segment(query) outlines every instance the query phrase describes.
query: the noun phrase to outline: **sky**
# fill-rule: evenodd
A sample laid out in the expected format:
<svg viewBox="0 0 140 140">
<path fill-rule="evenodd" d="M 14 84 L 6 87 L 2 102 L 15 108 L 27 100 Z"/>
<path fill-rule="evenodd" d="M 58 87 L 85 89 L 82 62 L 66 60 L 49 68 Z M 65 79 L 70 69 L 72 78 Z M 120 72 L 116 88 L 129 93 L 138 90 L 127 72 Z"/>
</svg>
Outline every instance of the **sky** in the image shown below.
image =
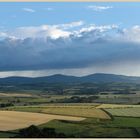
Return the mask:
<svg viewBox="0 0 140 140">
<path fill-rule="evenodd" d="M 62 74 L 80 76 L 96 73 L 109 73 L 133 76 L 140 76 L 140 17 L 139 19 L 140 11 L 140 3 L 136 2 L 105 2 L 107 3 L 99 2 L 36 2 L 38 3 L 32 2 L 28 3 L 24 2 L 14 2 L 12 3 L 8 2 L 4 3 L 0 3 L 0 77 L 17 76 L 25 76 L 32 77 L 45 76 L 55 74 Z"/>
</svg>

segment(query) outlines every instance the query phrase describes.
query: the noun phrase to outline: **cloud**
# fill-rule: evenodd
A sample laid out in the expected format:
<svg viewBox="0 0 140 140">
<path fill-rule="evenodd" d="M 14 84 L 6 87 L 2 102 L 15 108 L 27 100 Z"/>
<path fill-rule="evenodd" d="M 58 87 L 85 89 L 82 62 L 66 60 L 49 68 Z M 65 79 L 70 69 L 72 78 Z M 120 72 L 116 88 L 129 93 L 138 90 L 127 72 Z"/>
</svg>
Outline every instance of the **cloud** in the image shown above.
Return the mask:
<svg viewBox="0 0 140 140">
<path fill-rule="evenodd" d="M 0 40 L 2 40 L 6 38 L 16 39 L 16 37 L 9 34 L 5 32 L 0 32 Z"/>
<path fill-rule="evenodd" d="M 100 12 L 106 10 L 113 8 L 112 6 L 99 6 L 95 5 L 91 5 L 87 7 L 89 8 L 87 9 L 90 9 L 94 11 Z"/>
<path fill-rule="evenodd" d="M 24 38 L 22 39 L 27 38 L 43 38 L 50 37 L 54 39 L 61 37 L 65 37 L 69 36 L 70 32 L 66 31 L 64 31 L 54 26 L 44 25 L 36 27 L 35 26 L 29 27 L 23 27 L 17 28 L 13 34 L 14 35 L 18 38 Z"/>
<path fill-rule="evenodd" d="M 138 25 L 136 25 L 132 27 L 127 29 L 122 29 L 120 32 L 120 37 L 119 40 L 120 38 L 126 41 L 128 41 L 140 43 L 140 26 Z"/>
<path fill-rule="evenodd" d="M 69 37 L 69 36 L 71 33 L 70 29 L 78 27 L 84 25 L 84 22 L 82 21 L 74 21 L 76 22 L 72 22 L 67 24 L 49 25 L 33 26 L 24 27 L 20 27 L 15 29 L 11 32 L 8 34 L 11 36 L 16 36 L 14 37 L 22 39 L 29 38 L 44 38 L 49 37 L 55 39 L 62 37 Z"/>
<path fill-rule="evenodd" d="M 8 36 L 7 33 L 4 32 L 0 32 L 0 38 L 3 37 L 1 38 L 6 37 Z"/>
<path fill-rule="evenodd" d="M 67 29 L 77 27 L 84 25 L 84 22 L 82 21 L 75 21 L 77 22 L 73 22 L 66 24 L 62 24 L 54 26 L 56 27 L 64 29 Z"/>
<path fill-rule="evenodd" d="M 129 70 L 129 65 L 138 67 L 140 63 L 140 54 L 139 56 L 140 48 L 140 27 L 137 25 L 130 28 L 124 29 L 120 29 L 118 25 L 103 25 L 99 26 L 92 24 L 86 25 L 79 21 L 66 24 L 52 25 L 46 25 L 27 27 L 23 27 L 17 28 L 13 31 L 4 33 L 5 32 L 0 32 L 0 37 L 3 37 L 0 41 L 0 71 L 17 70 L 28 70 L 32 71 L 36 70 L 40 71 L 46 71 L 46 73 L 55 73 L 59 72 L 64 73 L 86 74 L 97 72 L 115 72 L 115 73 L 128 69 L 127 74 Z M 45 72 L 42 73 L 45 74 Z"/>
<path fill-rule="evenodd" d="M 32 13 L 37 12 L 33 9 L 29 8 L 23 8 L 23 11 Z"/>
</svg>

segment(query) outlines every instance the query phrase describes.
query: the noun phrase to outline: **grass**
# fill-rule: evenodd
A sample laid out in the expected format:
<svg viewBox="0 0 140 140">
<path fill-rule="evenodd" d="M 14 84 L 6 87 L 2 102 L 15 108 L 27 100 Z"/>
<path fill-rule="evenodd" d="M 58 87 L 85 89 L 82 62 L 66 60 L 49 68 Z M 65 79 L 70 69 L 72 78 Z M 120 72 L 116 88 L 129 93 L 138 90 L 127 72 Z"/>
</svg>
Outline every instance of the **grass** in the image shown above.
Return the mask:
<svg viewBox="0 0 140 140">
<path fill-rule="evenodd" d="M 55 128 L 57 132 L 61 132 L 66 134 L 68 138 L 75 138 L 73 137 L 80 138 L 101 138 L 99 137 L 106 138 L 110 137 L 115 138 L 135 138 L 140 137 L 140 117 L 133 117 L 126 116 L 128 117 L 122 116 L 123 117 L 113 116 L 113 119 L 105 119 L 105 117 L 103 117 L 104 113 L 108 116 L 104 111 L 99 108 L 96 108 L 97 104 L 83 104 L 85 105 L 77 104 L 46 104 L 48 105 L 40 106 L 20 106 L 10 107 L 6 108 L 9 110 L 13 110 L 27 112 L 41 112 L 49 114 L 57 114 L 73 116 L 84 116 L 88 118 L 84 120 L 76 122 L 77 121 L 63 120 L 52 120 L 46 123 L 39 125 L 39 127 L 44 128 L 44 127 Z M 138 109 L 140 109 L 138 106 L 129 105 L 117 105 L 107 104 L 105 108 L 103 107 L 106 111 L 108 111 L 108 107 L 110 107 L 109 110 L 114 110 L 116 111 L 118 109 L 122 110 L 127 109 L 127 113 L 131 113 L 131 116 L 132 116 L 137 112 L 138 114 Z M 4 135 L 1 131 L 0 136 Z M 130 109 L 134 111 L 135 112 L 130 112 Z M 101 115 L 102 117 L 99 116 Z M 7 135 L 8 137 L 8 132 Z"/>
<path fill-rule="evenodd" d="M 71 97 L 72 96 L 63 96 L 59 95 L 61 96 L 56 95 L 48 96 L 28 93 L 0 93 L 0 103 L 5 103 L 9 102 L 14 104 L 15 105 L 34 105 L 45 104 L 53 102 L 56 102 L 57 100 Z M 19 100 L 18 101 L 18 102 L 15 101 Z"/>
<path fill-rule="evenodd" d="M 119 108 L 109 109 L 105 109 L 105 110 L 114 116 L 125 116 L 136 117 L 140 117 L 140 106 L 139 108 L 137 107 L 138 108 L 134 107 L 132 108 Z"/>
<path fill-rule="evenodd" d="M 57 132 L 61 132 L 66 134 L 68 138 L 72 137 L 81 138 L 98 138 L 100 137 L 105 138 L 109 137 L 120 138 L 133 138 L 140 137 L 140 118 L 126 117 L 114 117 L 114 119 L 112 120 L 96 118 L 91 117 L 81 121 L 63 120 L 50 120 L 49 122 L 42 124 L 39 125 L 39 127 L 44 128 L 44 127 L 55 128 Z M 87 106 L 82 107 L 80 106 L 77 107 L 73 106 L 74 107 L 69 106 L 63 107 L 64 106 L 54 107 L 50 106 L 50 107 L 26 107 L 18 107 L 13 109 L 25 111 L 26 110 L 31 111 L 31 110 L 35 112 L 37 111 L 41 111 L 42 108 L 43 110 L 47 108 L 51 109 L 55 108 L 58 109 L 58 110 L 63 108 L 67 110 L 71 110 L 73 114 L 72 108 L 73 109 L 75 109 L 76 108 L 80 110 L 78 113 L 81 111 L 80 108 L 83 109 L 87 110 L 88 108 L 91 109 L 96 109 L 91 106 L 90 105 L 87 109 Z M 8 132 L 1 132 L 0 135 L 0 137 L 8 137 L 14 134 L 12 134 Z"/>
<path fill-rule="evenodd" d="M 97 108 L 110 109 L 123 108 L 138 108 L 136 107 L 140 108 L 140 105 L 132 105 L 118 104 L 101 104 L 96 107 Z"/>
<path fill-rule="evenodd" d="M 11 133 L 2 131 L 0 131 L 0 138 L 9 138 L 15 136 L 15 133 Z"/>
<path fill-rule="evenodd" d="M 140 126 L 140 118 L 126 117 L 114 117 L 114 120 L 112 121 L 108 121 L 107 126 L 112 127 L 116 126 L 117 127 L 132 127 L 136 128 L 134 127 L 139 128 Z"/>
<path fill-rule="evenodd" d="M 26 107 L 22 106 L 24 107 L 20 106 L 22 107 L 14 106 L 16 107 L 10 107 L 4 108 L 4 110 L 15 111 L 20 111 L 27 112 L 31 112 L 40 113 L 42 109 L 42 107 L 34 107 L 24 106 Z"/>
<path fill-rule="evenodd" d="M 54 128 L 57 130 L 55 131 L 61 133 L 59 132 L 65 133 L 68 138 L 72 137 L 81 138 L 110 138 L 108 137 L 117 138 L 135 138 L 140 137 L 140 132 L 139 134 L 140 128 L 140 124 L 138 123 L 140 120 L 139 118 L 131 118 L 119 117 L 115 117 L 114 120 L 106 120 L 91 118 L 89 118 L 83 121 L 78 122 L 62 120 L 53 120 L 47 123 L 42 124 L 37 127 L 43 128 L 46 127 L 50 128 Z M 0 132 L 0 137 L 8 137 L 12 135 L 13 137 L 13 134 L 8 132 Z M 13 132 L 15 131 L 10 131 Z M 17 130 L 16 133 L 18 132 Z"/>
<path fill-rule="evenodd" d="M 133 118 L 115 117 L 115 119 L 113 120 L 105 120 L 89 118 L 83 121 L 79 122 L 61 121 L 55 120 L 51 121 L 46 124 L 41 125 L 38 127 L 44 127 L 55 128 L 57 132 L 61 132 L 65 133 L 68 137 L 77 137 L 81 138 L 88 137 L 94 138 L 95 137 L 105 137 L 103 138 L 112 137 L 128 138 L 131 137 L 139 137 L 139 136 L 135 129 L 136 127 L 139 131 L 140 125 L 138 122 L 140 121 L 140 119 L 138 118 Z M 116 124 L 120 123 L 119 124 L 119 125 Z M 126 125 L 124 124 L 127 123 Z M 137 125 L 135 124 L 138 123 Z"/>
</svg>

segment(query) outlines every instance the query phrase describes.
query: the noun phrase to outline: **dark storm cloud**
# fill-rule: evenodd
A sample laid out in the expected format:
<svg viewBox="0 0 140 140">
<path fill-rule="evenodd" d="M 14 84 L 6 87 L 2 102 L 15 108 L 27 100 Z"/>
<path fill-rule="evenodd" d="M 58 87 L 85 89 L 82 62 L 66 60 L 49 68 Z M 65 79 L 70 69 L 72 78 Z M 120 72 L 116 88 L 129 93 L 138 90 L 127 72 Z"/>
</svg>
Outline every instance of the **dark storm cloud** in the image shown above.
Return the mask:
<svg viewBox="0 0 140 140">
<path fill-rule="evenodd" d="M 26 38 L 22 39 L 10 38 L 6 37 L 5 39 L 1 39 L 0 44 L 0 71 L 15 70 L 25 70 L 58 69 L 81 68 L 101 66 L 103 67 L 112 66 L 118 63 L 132 62 L 136 62 L 140 61 L 140 46 L 139 42 L 131 41 L 125 39 L 121 40 L 121 37 L 117 38 L 111 36 L 116 35 L 116 29 L 114 34 L 112 33 L 112 28 L 108 27 L 109 28 L 93 28 L 89 27 L 91 28 L 86 28 L 81 30 L 77 32 L 70 33 L 68 37 L 62 37 L 62 32 L 60 37 L 54 38 L 48 37 Z M 126 36 L 124 32 L 122 38 Z M 111 30 L 111 32 L 108 33 L 108 30 Z"/>
</svg>

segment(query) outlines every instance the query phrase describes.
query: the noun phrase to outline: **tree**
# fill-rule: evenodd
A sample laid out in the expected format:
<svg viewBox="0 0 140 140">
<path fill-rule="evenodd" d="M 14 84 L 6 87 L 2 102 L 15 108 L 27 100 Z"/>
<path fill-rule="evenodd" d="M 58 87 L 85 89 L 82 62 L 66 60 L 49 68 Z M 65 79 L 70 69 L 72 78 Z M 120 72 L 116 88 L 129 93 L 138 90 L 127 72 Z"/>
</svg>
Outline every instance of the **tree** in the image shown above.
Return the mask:
<svg viewBox="0 0 140 140">
<path fill-rule="evenodd" d="M 57 133 L 54 128 L 46 128 L 40 129 L 36 126 L 32 125 L 30 127 L 23 129 L 20 130 L 18 134 L 19 135 L 14 136 L 17 138 L 62 138 L 66 137 L 65 134 L 61 133 Z"/>
</svg>

